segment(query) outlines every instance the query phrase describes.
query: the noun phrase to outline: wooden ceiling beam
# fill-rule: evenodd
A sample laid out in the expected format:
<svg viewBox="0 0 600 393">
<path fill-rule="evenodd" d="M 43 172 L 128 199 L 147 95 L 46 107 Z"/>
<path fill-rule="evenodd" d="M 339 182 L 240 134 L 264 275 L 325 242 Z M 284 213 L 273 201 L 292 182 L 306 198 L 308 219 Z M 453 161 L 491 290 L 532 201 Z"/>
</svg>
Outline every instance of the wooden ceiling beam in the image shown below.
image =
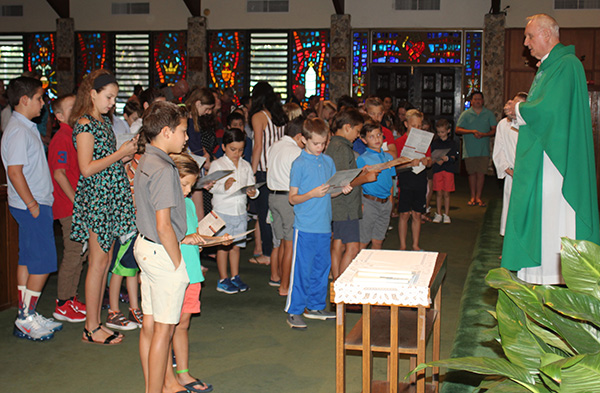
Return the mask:
<svg viewBox="0 0 600 393">
<path fill-rule="evenodd" d="M 201 0 L 183 0 L 188 9 L 193 17 L 198 17 L 202 16 L 201 13 Z"/>
<path fill-rule="evenodd" d="M 336 14 L 341 15 L 343 15 L 345 12 L 345 7 L 344 0 L 332 0 L 336 13 Z"/>
<path fill-rule="evenodd" d="M 48 4 L 52 7 L 59 17 L 60 18 L 70 18 L 70 0 L 47 0 Z"/>
</svg>

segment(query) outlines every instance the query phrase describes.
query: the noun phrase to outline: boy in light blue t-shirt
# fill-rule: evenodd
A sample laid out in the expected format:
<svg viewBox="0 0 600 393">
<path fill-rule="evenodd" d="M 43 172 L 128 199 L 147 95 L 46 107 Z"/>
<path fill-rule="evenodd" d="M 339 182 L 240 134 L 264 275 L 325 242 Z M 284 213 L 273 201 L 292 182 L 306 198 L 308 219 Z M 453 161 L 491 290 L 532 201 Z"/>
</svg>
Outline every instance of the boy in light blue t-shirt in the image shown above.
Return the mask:
<svg viewBox="0 0 600 393">
<path fill-rule="evenodd" d="M 331 207 L 331 198 L 340 194 L 328 194 L 329 186 L 324 183 L 336 173 L 335 165 L 330 157 L 322 154 L 327 143 L 329 130 L 322 119 L 317 118 L 304 121 L 301 139 L 306 146 L 299 157 L 293 162 L 290 175 L 289 201 L 294 207 L 295 218 L 294 225 L 294 245 L 290 287 L 285 308 L 288 314 L 287 322 L 293 329 L 307 329 L 306 325 L 302 318 L 302 313 L 306 318 L 325 320 L 335 318 L 335 314 L 325 311 L 328 277 L 331 266 L 331 257 L 330 252 L 332 212 Z M 341 191 L 346 195 L 352 188 L 349 184 Z"/>
</svg>

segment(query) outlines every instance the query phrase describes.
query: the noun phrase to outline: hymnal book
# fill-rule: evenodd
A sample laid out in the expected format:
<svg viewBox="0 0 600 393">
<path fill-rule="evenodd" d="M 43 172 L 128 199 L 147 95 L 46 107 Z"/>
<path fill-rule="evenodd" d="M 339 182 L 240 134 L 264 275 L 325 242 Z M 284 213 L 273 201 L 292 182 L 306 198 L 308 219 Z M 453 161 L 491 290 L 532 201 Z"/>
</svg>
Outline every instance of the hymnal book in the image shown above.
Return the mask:
<svg viewBox="0 0 600 393">
<path fill-rule="evenodd" d="M 192 153 L 189 153 L 191 157 L 195 160 L 199 167 L 202 168 L 205 162 L 206 162 L 206 158 L 202 156 L 197 155 Z"/>
<path fill-rule="evenodd" d="M 434 163 L 441 160 L 442 159 L 447 155 L 450 150 L 451 149 L 436 149 L 438 150 L 434 150 L 431 154 L 431 158 Z"/>
<path fill-rule="evenodd" d="M 408 137 L 400 156 L 412 159 L 421 159 L 425 156 L 433 138 L 434 134 L 430 132 L 414 128 L 412 128 L 409 133 Z M 426 166 L 419 162 L 419 165 L 411 169 L 416 174 L 422 172 Z"/>
<path fill-rule="evenodd" d="M 126 133 L 128 134 L 117 134 L 115 135 L 116 139 L 116 150 L 117 150 L 125 143 L 131 140 L 138 135 L 136 134 L 132 134 Z"/>
<path fill-rule="evenodd" d="M 198 180 L 195 186 L 195 188 L 199 188 L 206 184 L 210 183 L 210 182 L 219 180 L 226 176 L 227 176 L 232 173 L 233 173 L 233 170 L 218 170 L 216 171 L 211 173 L 199 179 Z"/>
<path fill-rule="evenodd" d="M 326 182 L 327 185 L 331 185 L 327 193 L 329 194 L 341 192 L 343 188 L 351 183 L 361 172 L 363 168 L 358 168 L 356 169 L 350 169 L 346 170 L 338 171 Z"/>
<path fill-rule="evenodd" d="M 241 193 L 246 193 L 248 189 L 253 188 L 258 190 L 261 187 L 267 183 L 265 182 L 261 182 L 254 184 L 245 186 L 240 188 L 239 191 L 243 192 Z"/>
<path fill-rule="evenodd" d="M 241 240 L 245 239 L 248 234 L 252 233 L 256 229 L 252 229 L 247 231 L 240 234 L 234 236 L 233 235 L 231 239 L 223 240 L 225 239 L 205 239 L 206 243 L 200 246 L 205 247 L 206 247 L 218 245 L 223 244 L 228 242 L 232 242 L 234 243 Z"/>
<path fill-rule="evenodd" d="M 201 235 L 208 236 L 212 236 L 225 226 L 225 222 L 213 211 L 210 211 L 198 224 L 197 233 Z"/>
</svg>

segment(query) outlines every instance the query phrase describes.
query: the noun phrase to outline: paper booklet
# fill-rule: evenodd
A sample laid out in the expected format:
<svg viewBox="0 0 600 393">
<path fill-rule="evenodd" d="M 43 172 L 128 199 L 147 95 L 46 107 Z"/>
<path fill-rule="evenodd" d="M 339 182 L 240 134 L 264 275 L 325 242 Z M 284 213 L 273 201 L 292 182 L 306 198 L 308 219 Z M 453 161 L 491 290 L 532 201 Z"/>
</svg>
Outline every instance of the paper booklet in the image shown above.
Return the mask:
<svg viewBox="0 0 600 393">
<path fill-rule="evenodd" d="M 431 154 L 431 158 L 434 163 L 442 159 L 449 153 L 450 149 L 436 149 L 438 150 L 434 150 Z"/>
<path fill-rule="evenodd" d="M 421 159 L 425 156 L 433 138 L 434 134 L 430 132 L 414 128 L 411 128 L 409 135 L 400 156 L 412 159 Z M 413 167 L 412 170 L 415 174 L 421 173 L 426 167 L 421 162 L 419 166 Z"/>
<path fill-rule="evenodd" d="M 387 162 L 369 166 L 369 170 L 371 171 L 384 170 L 395 166 L 402 165 L 409 163 L 413 160 L 412 159 L 405 157 L 398 157 L 398 158 L 391 160 Z"/>
<path fill-rule="evenodd" d="M 201 235 L 208 236 L 212 236 L 225 226 L 225 222 L 213 211 L 209 212 L 198 224 L 197 233 Z"/>
<path fill-rule="evenodd" d="M 265 182 L 261 182 L 254 184 L 245 186 L 240 188 L 239 191 L 243 193 L 246 193 L 248 189 L 253 188 L 258 190 L 261 187 L 267 183 Z"/>
<path fill-rule="evenodd" d="M 189 153 L 191 157 L 195 160 L 201 169 L 206 161 L 206 158 L 202 156 L 197 155 L 192 153 Z"/>
<path fill-rule="evenodd" d="M 210 182 L 219 180 L 224 177 L 229 175 L 229 174 L 233 173 L 233 170 L 218 170 L 216 171 L 211 173 L 205 176 L 198 179 L 195 186 L 196 189 L 200 188 L 204 185 L 210 183 Z"/>
<path fill-rule="evenodd" d="M 125 134 L 116 134 L 116 150 L 117 150 L 125 143 L 136 137 L 137 134 L 132 133 L 129 133 Z"/>
<path fill-rule="evenodd" d="M 200 246 L 203 247 L 208 247 L 218 245 L 232 241 L 234 243 L 241 240 L 245 239 L 248 234 L 252 233 L 256 229 L 251 229 L 253 230 L 250 230 L 234 236 L 232 236 L 232 239 L 225 240 L 221 239 L 205 239 L 206 243 Z"/>
<path fill-rule="evenodd" d="M 337 172 L 325 183 L 331 186 L 330 187 L 327 193 L 329 194 L 341 192 L 343 188 L 352 182 L 359 174 L 362 170 L 362 168 L 358 168 L 356 169 L 351 169 L 339 171 Z"/>
</svg>

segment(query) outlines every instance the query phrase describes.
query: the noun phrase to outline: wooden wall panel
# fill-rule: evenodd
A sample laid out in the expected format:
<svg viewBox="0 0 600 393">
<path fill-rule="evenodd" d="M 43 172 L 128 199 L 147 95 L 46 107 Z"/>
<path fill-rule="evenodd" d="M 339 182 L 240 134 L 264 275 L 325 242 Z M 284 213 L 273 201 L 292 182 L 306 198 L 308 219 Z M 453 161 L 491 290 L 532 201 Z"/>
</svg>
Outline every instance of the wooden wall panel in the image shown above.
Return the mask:
<svg viewBox="0 0 600 393">
<path fill-rule="evenodd" d="M 575 47 L 576 56 L 581 60 L 583 58 L 582 63 L 586 71 L 590 71 L 594 69 L 595 36 L 595 29 L 589 28 L 581 28 L 579 29 L 560 29 L 560 34 L 561 42 L 565 45 L 574 45 Z"/>
</svg>

